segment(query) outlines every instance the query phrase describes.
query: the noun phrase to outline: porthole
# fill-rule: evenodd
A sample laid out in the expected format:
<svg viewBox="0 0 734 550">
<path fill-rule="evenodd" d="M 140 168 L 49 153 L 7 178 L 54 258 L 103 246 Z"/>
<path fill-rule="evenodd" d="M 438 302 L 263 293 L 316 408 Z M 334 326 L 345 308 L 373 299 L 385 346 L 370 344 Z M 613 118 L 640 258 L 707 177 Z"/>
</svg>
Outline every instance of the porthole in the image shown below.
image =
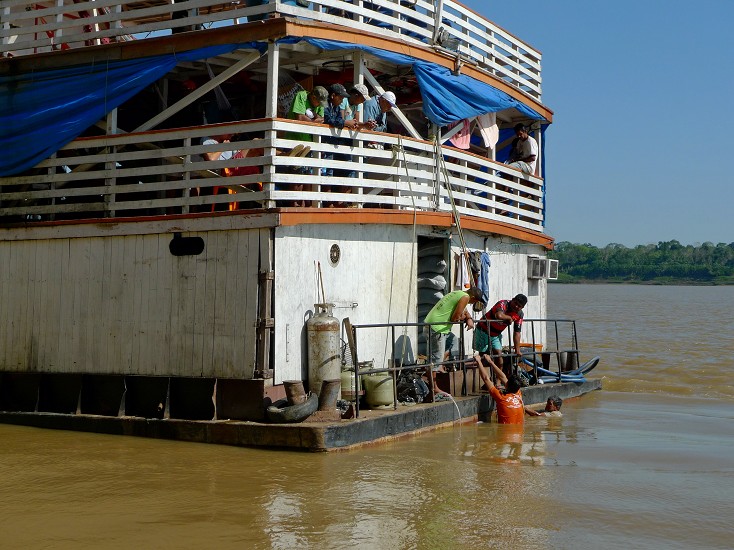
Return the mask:
<svg viewBox="0 0 734 550">
<path fill-rule="evenodd" d="M 339 245 L 333 244 L 330 249 L 330 254 L 329 252 L 330 261 L 333 266 L 337 265 L 340 259 L 341 253 Z"/>
</svg>

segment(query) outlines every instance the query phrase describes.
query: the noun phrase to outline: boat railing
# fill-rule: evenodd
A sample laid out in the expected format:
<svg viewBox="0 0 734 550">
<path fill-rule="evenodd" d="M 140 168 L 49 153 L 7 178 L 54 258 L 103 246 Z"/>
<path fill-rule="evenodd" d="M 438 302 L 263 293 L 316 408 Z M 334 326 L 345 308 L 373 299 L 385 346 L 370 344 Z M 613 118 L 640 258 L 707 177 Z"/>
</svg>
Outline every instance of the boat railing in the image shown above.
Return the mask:
<svg viewBox="0 0 734 550">
<path fill-rule="evenodd" d="M 212 0 L 114 0 L 5 0 L 0 7 L 0 56 L 19 56 L 155 37 L 183 31 L 195 31 L 262 20 L 270 17 L 285 16 L 334 24 L 432 47 L 459 57 L 461 61 L 473 63 L 539 100 L 541 96 L 541 53 L 478 14 L 455 1 L 431 2 L 423 0 L 316 0 L 309 2 L 302 0 L 276 0 L 263 4 L 261 0 L 237 0 L 225 2 Z"/>
<path fill-rule="evenodd" d="M 544 223 L 544 181 L 473 153 L 397 135 L 376 132 L 339 130 L 323 125 L 282 119 L 260 119 L 226 124 L 78 138 L 65 146 L 24 175 L 0 178 L 0 218 L 4 221 L 31 221 L 180 214 L 228 210 L 298 206 L 327 207 L 378 208 L 452 212 L 452 201 L 459 214 L 503 222 L 542 232 Z M 231 159 L 207 160 L 204 154 L 223 151 L 242 151 Z M 229 143 L 203 145 L 206 137 L 236 134 Z M 290 156 L 297 152 L 305 147 L 311 148 L 306 156 Z M 304 133 L 314 141 L 305 141 L 294 132 Z"/>
</svg>

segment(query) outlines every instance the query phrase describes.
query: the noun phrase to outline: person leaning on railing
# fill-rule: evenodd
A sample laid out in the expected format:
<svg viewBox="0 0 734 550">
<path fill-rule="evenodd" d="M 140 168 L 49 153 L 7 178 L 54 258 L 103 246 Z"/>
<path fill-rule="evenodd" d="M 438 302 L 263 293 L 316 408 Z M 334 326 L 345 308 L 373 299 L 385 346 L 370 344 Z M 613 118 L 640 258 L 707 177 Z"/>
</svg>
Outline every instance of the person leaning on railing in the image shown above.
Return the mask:
<svg viewBox="0 0 734 550">
<path fill-rule="evenodd" d="M 343 85 L 337 83 L 330 86 L 328 90 L 329 94 L 328 104 L 324 111 L 324 122 L 334 128 L 341 129 L 345 128 L 353 130 L 369 129 L 373 129 L 375 125 L 374 121 L 359 122 L 355 119 L 344 120 L 341 107 L 344 99 L 349 97 L 349 94 Z M 349 163 L 352 159 L 351 155 L 340 153 L 328 152 L 323 155 L 323 159 L 332 161 L 337 160 Z M 330 136 L 324 138 L 322 142 L 334 145 L 340 145 L 351 146 L 351 140 L 347 138 Z M 325 167 L 325 176 L 331 176 L 350 177 L 350 170 L 336 169 L 332 167 Z M 333 191 L 331 186 L 322 186 L 322 191 L 327 192 Z M 346 187 L 342 192 L 347 193 L 351 193 L 351 187 Z M 329 206 L 346 206 L 342 203 L 337 203 Z"/>
<path fill-rule="evenodd" d="M 424 335 L 426 336 L 426 344 L 430 352 L 428 359 L 430 372 L 428 376 L 434 394 L 447 395 L 444 391 L 436 390 L 435 373 L 444 370 L 443 366 L 445 347 L 445 340 L 452 328 L 452 322 L 466 321 L 468 329 L 473 329 L 474 325 L 471 313 L 467 311 L 466 307 L 471 304 L 475 311 L 483 311 L 484 305 L 481 301 L 482 293 L 477 287 L 471 287 L 467 291 L 459 290 L 445 295 L 437 302 L 425 317 Z"/>
<path fill-rule="evenodd" d="M 513 339 L 514 349 L 517 356 L 521 359 L 522 353 L 520 348 L 521 340 L 521 328 L 524 314 L 522 310 L 527 303 L 527 297 L 523 294 L 518 294 L 510 300 L 500 300 L 485 314 L 483 319 L 477 323 L 477 329 L 480 333 L 475 334 L 475 349 L 482 353 L 491 351 L 496 357 L 500 367 L 509 375 L 511 374 L 511 362 L 504 363 L 502 356 L 502 332 L 512 324 L 514 324 Z M 480 336 L 487 339 L 481 342 Z"/>
</svg>

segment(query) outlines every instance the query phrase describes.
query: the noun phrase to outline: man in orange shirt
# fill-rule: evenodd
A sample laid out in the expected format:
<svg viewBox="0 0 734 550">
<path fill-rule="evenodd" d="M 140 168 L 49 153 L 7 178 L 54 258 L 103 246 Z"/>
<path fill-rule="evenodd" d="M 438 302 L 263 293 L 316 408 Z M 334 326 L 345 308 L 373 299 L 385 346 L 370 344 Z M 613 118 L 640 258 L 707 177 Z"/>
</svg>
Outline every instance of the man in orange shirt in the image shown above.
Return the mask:
<svg viewBox="0 0 734 550">
<path fill-rule="evenodd" d="M 488 354 L 482 354 L 477 361 L 479 373 L 495 402 L 497 411 L 498 422 L 502 424 L 524 424 L 524 413 L 533 416 L 541 416 L 541 414 L 525 406 L 522 397 L 521 389 L 522 384 L 518 376 L 513 374 L 508 378 L 504 373 L 492 360 Z M 492 381 L 482 361 L 488 362 L 496 375 L 498 381 L 504 385 L 504 391 L 499 391 Z"/>
</svg>

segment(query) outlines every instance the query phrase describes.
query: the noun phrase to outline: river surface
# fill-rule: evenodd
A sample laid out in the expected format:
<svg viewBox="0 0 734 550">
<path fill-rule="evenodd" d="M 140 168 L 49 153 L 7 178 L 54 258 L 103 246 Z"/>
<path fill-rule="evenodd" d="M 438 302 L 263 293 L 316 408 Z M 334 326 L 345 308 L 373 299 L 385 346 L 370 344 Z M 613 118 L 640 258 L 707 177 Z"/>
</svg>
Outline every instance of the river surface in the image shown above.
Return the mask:
<svg viewBox="0 0 734 550">
<path fill-rule="evenodd" d="M 550 317 L 577 319 L 580 345 L 586 356 L 602 355 L 602 361 L 593 374 L 603 378 L 604 390 L 564 403 L 562 418 L 528 418 L 523 430 L 492 424 L 468 424 L 352 451 L 323 454 L 295 453 L 46 430 L 0 425 L 0 549 L 355 548 L 542 548 L 732 548 L 734 541 L 734 287 L 673 287 L 617 285 L 552 285 L 549 291 Z"/>
</svg>

